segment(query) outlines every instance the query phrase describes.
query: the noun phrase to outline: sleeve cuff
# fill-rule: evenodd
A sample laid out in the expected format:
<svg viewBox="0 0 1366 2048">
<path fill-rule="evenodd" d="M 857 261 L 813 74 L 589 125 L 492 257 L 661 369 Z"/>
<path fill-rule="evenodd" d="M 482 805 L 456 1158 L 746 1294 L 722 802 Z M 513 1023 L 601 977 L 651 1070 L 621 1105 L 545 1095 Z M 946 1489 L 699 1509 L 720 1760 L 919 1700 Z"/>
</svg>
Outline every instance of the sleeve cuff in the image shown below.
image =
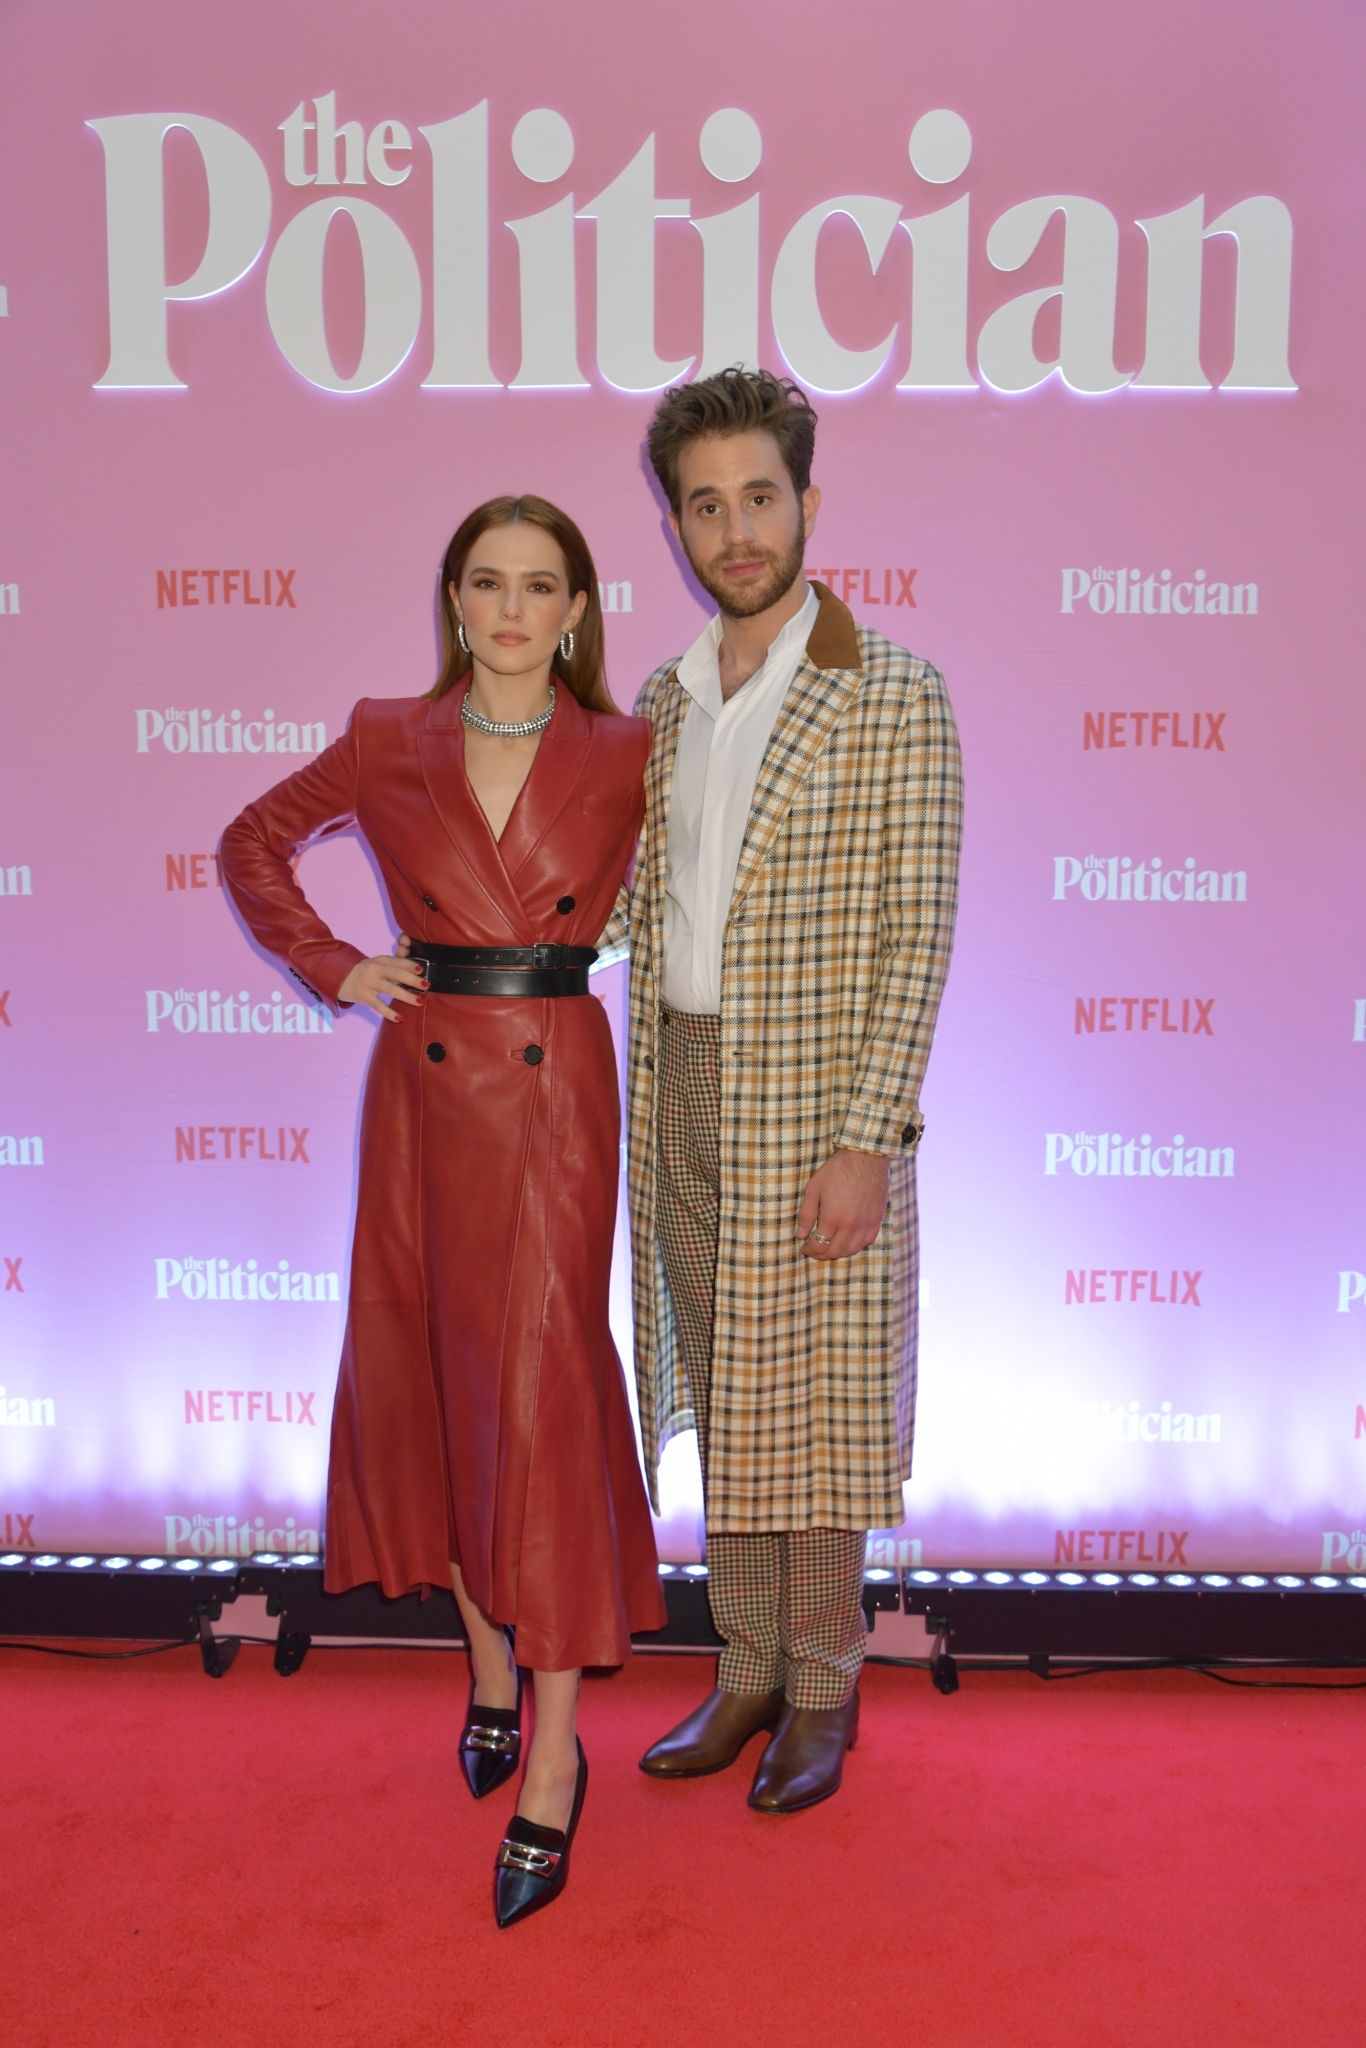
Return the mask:
<svg viewBox="0 0 1366 2048">
<path fill-rule="evenodd" d="M 891 1109 L 880 1103 L 855 1101 L 850 1107 L 836 1142 L 836 1149 L 857 1151 L 888 1156 L 901 1156 L 914 1152 L 923 1130 L 923 1118 L 917 1108 L 908 1113 L 902 1105 Z"/>
<path fill-rule="evenodd" d="M 358 948 L 338 941 L 326 946 L 302 949 L 299 956 L 289 962 L 290 972 L 311 997 L 321 1002 L 335 1015 L 351 1005 L 339 1002 L 337 992 L 354 966 L 367 957 Z"/>
</svg>

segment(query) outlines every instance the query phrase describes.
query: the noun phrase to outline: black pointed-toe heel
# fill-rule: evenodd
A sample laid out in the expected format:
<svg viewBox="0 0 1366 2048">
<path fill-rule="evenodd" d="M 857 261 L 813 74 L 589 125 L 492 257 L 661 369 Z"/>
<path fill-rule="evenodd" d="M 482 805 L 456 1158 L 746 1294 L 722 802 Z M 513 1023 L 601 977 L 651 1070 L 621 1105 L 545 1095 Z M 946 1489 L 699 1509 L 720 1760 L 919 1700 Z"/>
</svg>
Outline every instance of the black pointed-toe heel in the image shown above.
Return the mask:
<svg viewBox="0 0 1366 2048">
<path fill-rule="evenodd" d="M 574 1799 L 568 1826 L 564 1832 L 537 1824 L 515 1815 L 497 1855 L 494 1876 L 495 1919 L 500 1928 L 512 1925 L 549 1905 L 566 1888 L 570 1850 L 583 1806 L 588 1776 L 588 1762 L 581 1743 L 577 1743 L 579 1763 Z"/>
<path fill-rule="evenodd" d="M 475 1704 L 472 1687 L 469 1707 L 459 1743 L 460 1761 L 469 1790 L 475 1799 L 482 1799 L 507 1781 L 516 1772 L 521 1756 L 520 1723 L 523 1681 L 519 1670 L 517 1680 L 517 1702 L 512 1709 L 490 1708 Z"/>
</svg>

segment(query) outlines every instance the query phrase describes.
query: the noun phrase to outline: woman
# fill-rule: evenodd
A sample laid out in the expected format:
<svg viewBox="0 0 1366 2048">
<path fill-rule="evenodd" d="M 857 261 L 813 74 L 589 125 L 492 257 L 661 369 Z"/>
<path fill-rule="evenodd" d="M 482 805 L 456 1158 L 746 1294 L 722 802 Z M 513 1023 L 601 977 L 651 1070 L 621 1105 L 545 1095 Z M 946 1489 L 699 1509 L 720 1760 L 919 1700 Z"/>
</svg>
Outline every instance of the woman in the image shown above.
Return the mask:
<svg viewBox="0 0 1366 2048">
<path fill-rule="evenodd" d="M 649 727 L 617 714 L 605 685 L 596 570 L 578 527 L 544 499 L 495 498 L 469 515 L 449 543 L 441 577 L 445 666 L 427 698 L 361 700 L 343 738 L 240 815 L 222 839 L 223 879 L 256 939 L 334 1006 L 361 1003 L 384 1017 L 365 1086 L 349 1312 L 332 1429 L 325 1577 L 330 1591 L 377 1579 L 389 1596 L 450 1576 L 470 1644 L 473 1683 L 460 1756 L 476 1798 L 509 1778 L 519 1760 L 520 1665 L 535 1673 L 535 1724 L 515 1817 L 495 1864 L 495 1914 L 503 1926 L 550 1902 L 563 1888 L 588 1770 L 575 1730 L 579 1667 L 622 1663 L 632 1631 L 664 1624 L 656 1557 L 624 1382 L 608 1326 L 609 1272 L 618 1178 L 619 1094 L 607 1015 L 587 989 L 587 969 L 625 879 L 641 819 Z M 290 861 L 311 837 L 354 820 L 374 851 L 411 958 L 365 958 L 321 923 L 295 881 Z"/>
</svg>

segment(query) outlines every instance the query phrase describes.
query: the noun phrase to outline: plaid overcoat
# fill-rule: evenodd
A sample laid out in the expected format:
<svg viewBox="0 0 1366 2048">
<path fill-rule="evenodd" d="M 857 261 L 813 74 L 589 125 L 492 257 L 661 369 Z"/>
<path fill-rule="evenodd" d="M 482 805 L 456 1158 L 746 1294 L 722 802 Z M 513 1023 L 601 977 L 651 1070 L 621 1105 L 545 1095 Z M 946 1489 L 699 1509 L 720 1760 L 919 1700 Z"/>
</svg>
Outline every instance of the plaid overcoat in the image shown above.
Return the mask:
<svg viewBox="0 0 1366 2048">
<path fill-rule="evenodd" d="M 724 937 L 721 1021 L 721 1199 L 710 1417 L 707 1522 L 712 1533 L 891 1526 L 903 1518 L 901 1483 L 909 1476 L 915 1396 L 918 1249 L 913 1154 L 920 1128 L 918 1097 L 951 950 L 961 824 L 961 779 L 956 727 L 936 669 L 855 622 L 846 607 L 818 583 L 819 612 L 761 763 Z M 689 698 L 670 663 L 650 677 L 635 708 L 654 725 L 643 823 L 630 902 L 631 998 L 629 1168 L 639 1409 L 647 1471 L 656 1505 L 658 1453 L 672 1436 L 692 1425 L 687 1382 L 655 1228 L 655 1059 L 661 992 L 668 819 L 674 757 Z M 852 1260 L 816 1262 L 799 1255 L 795 1216 L 808 1178 L 839 1147 L 890 1155 L 890 1207 L 876 1244 Z"/>
</svg>

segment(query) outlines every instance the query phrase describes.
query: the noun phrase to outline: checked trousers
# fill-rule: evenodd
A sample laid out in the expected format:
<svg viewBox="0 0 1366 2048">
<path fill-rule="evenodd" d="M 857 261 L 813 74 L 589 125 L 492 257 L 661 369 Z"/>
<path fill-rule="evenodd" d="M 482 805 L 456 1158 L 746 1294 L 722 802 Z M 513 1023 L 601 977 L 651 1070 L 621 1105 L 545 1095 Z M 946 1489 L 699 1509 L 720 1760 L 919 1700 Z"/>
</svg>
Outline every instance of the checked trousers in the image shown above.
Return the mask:
<svg viewBox="0 0 1366 2048">
<path fill-rule="evenodd" d="M 830 1709 L 844 1705 L 861 1669 L 867 1633 L 861 1603 L 866 1532 L 839 1528 L 707 1535 L 708 1591 L 714 1624 L 723 1641 L 717 1683 L 727 1692 L 758 1693 L 781 1687 L 795 1707 Z M 656 1071 L 658 1105 L 656 1225 L 694 1408 L 705 1492 L 707 1478 L 715 1287 L 719 1226 L 719 1017 L 672 1011 L 663 1008 Z"/>
</svg>

